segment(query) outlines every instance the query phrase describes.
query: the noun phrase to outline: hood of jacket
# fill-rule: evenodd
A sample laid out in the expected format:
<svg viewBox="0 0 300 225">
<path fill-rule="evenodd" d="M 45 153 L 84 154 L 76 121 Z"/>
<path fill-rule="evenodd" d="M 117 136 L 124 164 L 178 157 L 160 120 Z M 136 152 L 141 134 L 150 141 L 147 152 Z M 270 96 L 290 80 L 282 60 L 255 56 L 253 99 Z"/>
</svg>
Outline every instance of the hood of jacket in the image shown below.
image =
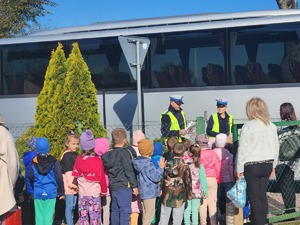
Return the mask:
<svg viewBox="0 0 300 225">
<path fill-rule="evenodd" d="M 148 163 L 152 163 L 151 158 L 147 158 L 142 156 L 139 156 L 133 160 L 133 166 L 135 170 L 139 173 L 144 169 L 146 164 Z"/>
<path fill-rule="evenodd" d="M 39 174 L 43 175 L 47 175 L 53 167 L 56 162 L 57 161 L 55 157 L 50 155 L 36 155 L 38 156 L 33 159 L 33 164 L 38 172 Z"/>
<path fill-rule="evenodd" d="M 25 166 L 25 167 L 31 163 L 33 159 L 37 156 L 37 152 L 33 151 L 28 151 L 24 153 L 23 158 L 23 162 Z"/>
</svg>

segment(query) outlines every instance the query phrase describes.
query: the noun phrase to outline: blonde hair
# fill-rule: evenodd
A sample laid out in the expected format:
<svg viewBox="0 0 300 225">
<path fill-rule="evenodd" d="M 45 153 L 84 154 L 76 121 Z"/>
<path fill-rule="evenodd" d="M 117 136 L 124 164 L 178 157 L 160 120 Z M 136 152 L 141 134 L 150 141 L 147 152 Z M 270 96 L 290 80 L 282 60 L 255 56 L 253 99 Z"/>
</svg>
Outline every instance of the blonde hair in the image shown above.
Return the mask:
<svg viewBox="0 0 300 225">
<path fill-rule="evenodd" d="M 270 124 L 269 118 L 269 114 L 268 107 L 264 100 L 258 97 L 253 97 L 247 102 L 246 109 L 247 116 L 249 120 L 258 119 L 260 119 L 263 123 L 267 125 Z"/>
<path fill-rule="evenodd" d="M 74 131 L 70 131 L 66 136 L 66 138 L 64 144 L 65 150 L 68 150 L 68 148 L 67 144 L 70 142 L 71 138 L 78 139 L 79 141 L 79 137 Z"/>
<path fill-rule="evenodd" d="M 117 128 L 113 130 L 111 134 L 112 136 L 112 140 L 113 144 L 122 144 L 125 138 L 126 139 L 127 139 L 127 135 L 125 129 L 121 128 Z"/>
</svg>

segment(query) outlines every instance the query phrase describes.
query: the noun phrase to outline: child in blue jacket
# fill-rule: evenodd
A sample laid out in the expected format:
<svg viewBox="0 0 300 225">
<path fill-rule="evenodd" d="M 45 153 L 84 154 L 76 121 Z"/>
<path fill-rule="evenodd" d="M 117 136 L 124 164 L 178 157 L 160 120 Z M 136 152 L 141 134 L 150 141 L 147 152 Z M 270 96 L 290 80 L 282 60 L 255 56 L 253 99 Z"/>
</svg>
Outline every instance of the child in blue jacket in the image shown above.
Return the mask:
<svg viewBox="0 0 300 225">
<path fill-rule="evenodd" d="M 33 191 L 35 214 L 35 223 L 39 225 L 53 224 L 54 213 L 55 211 L 56 198 L 63 199 L 64 197 L 64 187 L 62 174 L 59 162 L 57 160 L 55 157 L 49 154 L 50 146 L 49 141 L 45 138 L 38 138 L 36 142 L 36 149 L 38 154 L 33 160 L 31 168 L 29 174 L 29 178 L 33 187 Z"/>
<path fill-rule="evenodd" d="M 33 189 L 30 182 L 29 176 L 30 168 L 31 170 L 32 160 L 37 156 L 36 147 L 36 142 L 38 138 L 38 137 L 33 136 L 29 141 L 28 144 L 30 148 L 29 150 L 24 153 L 23 158 L 23 163 L 25 167 L 25 189 L 28 199 L 29 206 L 30 210 L 30 224 L 33 225 L 35 224 L 34 202 L 33 199 Z"/>
<path fill-rule="evenodd" d="M 163 174 L 163 170 L 166 164 L 164 158 L 161 158 L 158 164 L 160 168 L 156 168 L 151 159 L 152 154 L 154 149 L 153 144 L 150 140 L 144 139 L 138 142 L 138 149 L 141 155 L 133 160 L 133 165 L 138 174 L 137 176 L 139 192 L 141 198 L 143 202 L 143 224 L 150 224 L 154 217 L 155 212 L 156 200 L 157 197 L 160 196 L 160 182 Z"/>
</svg>

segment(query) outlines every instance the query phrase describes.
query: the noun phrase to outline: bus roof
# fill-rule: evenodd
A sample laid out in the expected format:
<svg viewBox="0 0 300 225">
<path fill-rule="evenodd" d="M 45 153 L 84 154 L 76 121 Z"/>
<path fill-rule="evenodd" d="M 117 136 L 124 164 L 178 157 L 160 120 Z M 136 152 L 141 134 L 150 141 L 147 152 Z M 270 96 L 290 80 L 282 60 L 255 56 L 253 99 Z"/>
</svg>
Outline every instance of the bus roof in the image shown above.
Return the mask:
<svg viewBox="0 0 300 225">
<path fill-rule="evenodd" d="M 37 32 L 25 37 L 0 39 L 0 45 L 9 44 L 27 43 L 47 41 L 78 39 L 104 37 L 148 34 L 163 33 L 181 31 L 203 30 L 208 29 L 224 28 L 246 26 L 292 22 L 300 21 L 300 10 L 282 10 L 246 11 L 242 12 L 224 13 L 198 14 L 178 16 L 141 19 L 118 21 L 96 23 L 89 25 L 63 28 L 48 30 Z"/>
</svg>

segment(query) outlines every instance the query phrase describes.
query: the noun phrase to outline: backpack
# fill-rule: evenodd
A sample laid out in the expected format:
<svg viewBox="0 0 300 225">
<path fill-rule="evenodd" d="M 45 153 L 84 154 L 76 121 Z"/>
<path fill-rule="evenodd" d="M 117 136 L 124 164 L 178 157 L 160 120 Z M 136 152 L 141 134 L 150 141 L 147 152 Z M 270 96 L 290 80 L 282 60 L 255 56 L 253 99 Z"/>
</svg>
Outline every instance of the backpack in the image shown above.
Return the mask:
<svg viewBox="0 0 300 225">
<path fill-rule="evenodd" d="M 279 160 L 282 161 L 292 161 L 297 159 L 300 158 L 300 133 L 299 129 L 292 129 L 288 131 L 284 133 L 284 134 L 280 140 L 279 156 Z"/>
</svg>

